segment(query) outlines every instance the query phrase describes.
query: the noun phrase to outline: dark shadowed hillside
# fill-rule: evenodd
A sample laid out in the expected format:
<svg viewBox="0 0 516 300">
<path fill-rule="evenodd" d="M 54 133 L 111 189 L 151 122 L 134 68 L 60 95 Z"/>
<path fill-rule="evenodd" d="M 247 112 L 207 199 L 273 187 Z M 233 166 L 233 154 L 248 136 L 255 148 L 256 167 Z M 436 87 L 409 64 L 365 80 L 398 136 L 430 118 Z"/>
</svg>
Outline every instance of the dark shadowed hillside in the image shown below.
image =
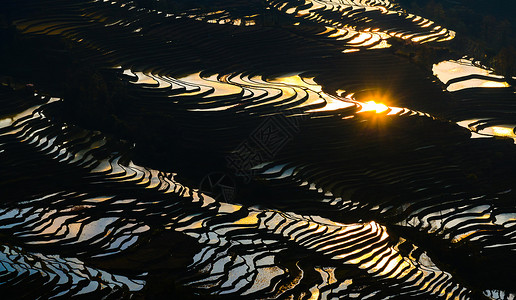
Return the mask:
<svg viewBox="0 0 516 300">
<path fill-rule="evenodd" d="M 459 33 L 455 42 L 450 45 L 451 48 L 460 53 L 479 59 L 485 64 L 496 69 L 498 73 L 511 77 L 516 75 L 516 4 L 511 1 L 498 0 L 492 1 L 474 0 L 470 1 L 432 0 L 399 0 L 402 5 L 412 12 L 429 18 Z"/>
</svg>

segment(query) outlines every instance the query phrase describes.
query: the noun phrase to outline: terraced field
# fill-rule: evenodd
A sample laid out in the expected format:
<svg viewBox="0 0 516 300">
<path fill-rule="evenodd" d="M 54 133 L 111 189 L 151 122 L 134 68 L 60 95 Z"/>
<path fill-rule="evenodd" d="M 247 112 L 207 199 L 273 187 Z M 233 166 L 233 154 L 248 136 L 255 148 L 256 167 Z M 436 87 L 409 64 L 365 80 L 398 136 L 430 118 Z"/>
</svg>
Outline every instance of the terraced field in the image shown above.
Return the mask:
<svg viewBox="0 0 516 300">
<path fill-rule="evenodd" d="M 435 57 L 432 70 L 418 63 L 418 57 L 398 49 L 400 44 L 424 51 L 443 52 L 456 33 L 406 10 L 394 1 L 378 0 L 122 1 L 8 0 L 1 15 L 3 50 L 0 93 L 0 293 L 11 299 L 234 299 L 515 299 L 516 204 L 515 87 L 473 58 Z"/>
</svg>

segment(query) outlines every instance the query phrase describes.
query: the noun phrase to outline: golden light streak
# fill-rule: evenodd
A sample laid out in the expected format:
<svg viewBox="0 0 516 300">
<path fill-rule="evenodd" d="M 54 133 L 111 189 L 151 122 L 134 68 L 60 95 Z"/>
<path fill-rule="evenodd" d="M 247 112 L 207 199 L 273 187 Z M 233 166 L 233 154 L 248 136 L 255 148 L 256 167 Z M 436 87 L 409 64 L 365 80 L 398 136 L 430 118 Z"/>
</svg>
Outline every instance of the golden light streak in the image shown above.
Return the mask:
<svg viewBox="0 0 516 300">
<path fill-rule="evenodd" d="M 322 87 L 320 85 L 307 82 L 307 79 L 304 79 L 300 77 L 300 76 L 296 74 L 296 75 L 282 77 L 278 77 L 267 81 L 275 83 L 281 83 L 290 86 L 303 87 L 311 90 L 318 93 L 322 91 Z"/>
<path fill-rule="evenodd" d="M 376 113 L 380 113 L 384 112 L 390 108 L 384 104 L 380 103 L 376 103 L 375 101 L 367 101 L 369 102 L 361 103 L 360 104 L 362 108 L 359 112 L 375 111 Z"/>
<path fill-rule="evenodd" d="M 234 222 L 233 223 L 233 224 L 240 225 L 250 225 L 257 224 L 259 223 L 258 214 L 259 213 L 250 213 L 249 215 L 245 217 Z"/>
<path fill-rule="evenodd" d="M 506 82 L 502 82 L 488 81 L 484 81 L 481 85 L 481 87 L 510 87 L 510 85 Z"/>
<path fill-rule="evenodd" d="M 514 133 L 512 128 L 502 127 L 494 126 L 496 127 L 491 127 L 492 129 L 493 134 L 497 136 L 508 137 L 515 137 Z"/>
</svg>

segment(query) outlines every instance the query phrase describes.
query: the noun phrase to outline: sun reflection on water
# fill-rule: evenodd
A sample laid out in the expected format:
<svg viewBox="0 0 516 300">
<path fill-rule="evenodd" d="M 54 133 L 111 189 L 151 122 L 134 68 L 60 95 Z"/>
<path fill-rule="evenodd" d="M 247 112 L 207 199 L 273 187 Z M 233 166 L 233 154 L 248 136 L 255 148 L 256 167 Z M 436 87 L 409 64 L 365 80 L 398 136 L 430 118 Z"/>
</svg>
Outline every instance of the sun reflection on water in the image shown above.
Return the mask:
<svg viewBox="0 0 516 300">
<path fill-rule="evenodd" d="M 361 107 L 362 107 L 360 111 L 359 112 L 375 111 L 377 113 L 381 113 L 386 111 L 390 108 L 384 104 L 380 103 L 376 103 L 375 101 L 367 101 L 369 102 L 360 103 Z"/>
</svg>

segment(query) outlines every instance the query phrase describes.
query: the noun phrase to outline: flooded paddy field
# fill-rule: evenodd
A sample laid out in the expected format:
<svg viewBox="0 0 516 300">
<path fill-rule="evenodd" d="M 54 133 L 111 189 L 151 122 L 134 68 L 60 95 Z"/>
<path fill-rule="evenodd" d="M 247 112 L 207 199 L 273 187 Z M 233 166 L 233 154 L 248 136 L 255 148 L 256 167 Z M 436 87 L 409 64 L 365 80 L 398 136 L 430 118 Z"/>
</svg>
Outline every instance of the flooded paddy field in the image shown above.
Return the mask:
<svg viewBox="0 0 516 300">
<path fill-rule="evenodd" d="M 382 299 L 514 299 L 516 295 L 516 132 L 516 76 L 501 73 L 451 45 L 461 34 L 411 11 L 411 7 L 389 0 L 306 0 L 122 1 L 8 0 L 1 12 L 2 65 L 0 77 L 0 291 L 10 299 Z"/>
</svg>

